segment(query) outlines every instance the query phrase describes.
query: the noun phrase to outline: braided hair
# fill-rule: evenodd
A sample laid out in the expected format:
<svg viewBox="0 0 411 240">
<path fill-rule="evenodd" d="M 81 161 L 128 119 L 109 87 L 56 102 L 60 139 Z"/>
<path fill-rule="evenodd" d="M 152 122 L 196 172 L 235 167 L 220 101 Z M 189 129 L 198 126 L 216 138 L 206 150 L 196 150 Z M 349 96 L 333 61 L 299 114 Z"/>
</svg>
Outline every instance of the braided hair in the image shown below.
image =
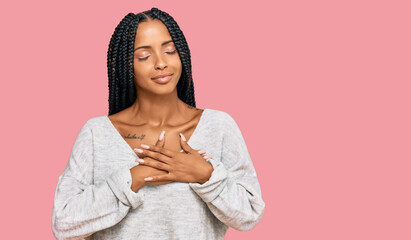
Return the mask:
<svg viewBox="0 0 411 240">
<path fill-rule="evenodd" d="M 192 107 L 196 107 L 194 92 L 194 86 L 192 78 L 190 51 L 184 35 L 175 20 L 167 13 L 162 11 L 157 8 L 152 8 L 139 14 L 128 13 L 120 22 L 115 29 L 110 41 L 107 56 L 107 63 L 109 83 L 109 116 L 129 107 L 135 102 L 137 95 L 136 87 L 134 81 L 134 45 L 137 28 L 139 22 L 148 22 L 147 18 L 160 20 L 168 29 L 180 58 L 182 65 L 182 73 L 177 85 L 177 93 L 179 98 L 184 102 Z"/>
</svg>

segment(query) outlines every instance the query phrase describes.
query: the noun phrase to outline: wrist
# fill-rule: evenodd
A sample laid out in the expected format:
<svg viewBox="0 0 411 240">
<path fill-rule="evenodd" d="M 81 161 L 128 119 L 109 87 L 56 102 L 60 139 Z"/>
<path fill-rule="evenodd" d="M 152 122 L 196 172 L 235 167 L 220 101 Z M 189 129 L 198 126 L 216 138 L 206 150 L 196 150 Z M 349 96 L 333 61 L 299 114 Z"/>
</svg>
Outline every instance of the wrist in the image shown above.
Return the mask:
<svg viewBox="0 0 411 240">
<path fill-rule="evenodd" d="M 206 165 L 204 172 L 204 177 L 202 177 L 198 183 L 203 184 L 208 181 L 211 177 L 213 170 L 214 170 L 212 164 L 208 162 L 206 162 L 205 167 Z"/>
<path fill-rule="evenodd" d="M 141 179 L 136 179 L 136 180 L 132 182 L 131 189 L 133 192 L 137 192 L 139 189 L 145 185 L 145 181 Z"/>
</svg>

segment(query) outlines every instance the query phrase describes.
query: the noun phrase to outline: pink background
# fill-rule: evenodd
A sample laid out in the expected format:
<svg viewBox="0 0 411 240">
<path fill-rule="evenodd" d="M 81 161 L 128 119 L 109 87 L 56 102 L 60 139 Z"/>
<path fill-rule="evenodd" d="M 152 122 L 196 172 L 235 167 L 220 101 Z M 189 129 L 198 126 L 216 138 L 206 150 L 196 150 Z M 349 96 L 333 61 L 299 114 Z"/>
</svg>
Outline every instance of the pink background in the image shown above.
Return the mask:
<svg viewBox="0 0 411 240">
<path fill-rule="evenodd" d="M 2 205 L 2 239 L 54 239 L 51 229 L 51 216 L 56 183 L 66 165 L 76 136 L 87 118 L 108 114 L 108 86 L 106 62 L 108 44 L 115 27 L 128 12 L 136 13 L 156 7 L 171 14 L 183 30 L 191 50 L 197 107 L 223 110 L 233 116 L 242 131 L 259 178 L 266 207 L 263 219 L 253 230 L 246 232 L 229 229 L 225 239 L 397 239 L 411 239 L 411 188 L 410 184 L 411 136 L 410 86 L 411 74 L 410 1 L 256 1 L 64 1 L 15 1 L 1 6 L 1 110 L 2 164 L 1 173 Z"/>
</svg>

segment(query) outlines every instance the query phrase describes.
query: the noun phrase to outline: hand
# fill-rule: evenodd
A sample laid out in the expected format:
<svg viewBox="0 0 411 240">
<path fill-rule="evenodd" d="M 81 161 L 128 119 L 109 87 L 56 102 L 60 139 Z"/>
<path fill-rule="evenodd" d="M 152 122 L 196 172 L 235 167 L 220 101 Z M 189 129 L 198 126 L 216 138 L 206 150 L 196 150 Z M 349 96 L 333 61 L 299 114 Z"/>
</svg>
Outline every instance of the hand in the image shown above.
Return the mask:
<svg viewBox="0 0 411 240">
<path fill-rule="evenodd" d="M 180 132 L 180 144 L 185 152 L 178 152 L 166 149 L 156 145 L 141 145 L 143 148 L 141 154 L 150 158 L 139 159 L 135 160 L 142 164 L 169 172 L 167 174 L 151 176 L 143 180 L 153 182 L 164 181 L 174 181 L 198 183 L 202 184 L 207 181 L 208 181 L 211 176 L 213 169 L 212 165 L 208 162 L 204 160 L 212 156 L 201 156 L 199 152 L 193 149 L 188 145 L 184 136 Z"/>
<path fill-rule="evenodd" d="M 166 174 L 167 172 L 163 170 L 161 170 L 148 166 L 140 165 L 140 164 L 131 168 L 131 173 L 133 176 L 133 180 L 135 176 L 139 181 L 145 182 L 144 183 L 144 185 L 157 185 L 166 184 L 171 182 L 173 181 L 167 180 L 167 181 L 147 182 L 143 180 L 145 178 L 150 176 L 162 174 Z M 160 147 L 164 147 L 165 142 L 164 134 L 161 140 L 161 133 L 160 136 L 156 143 L 156 146 Z M 138 157 L 143 158 L 144 156 L 139 153 L 135 151 Z M 144 160 L 150 159 L 149 157 L 145 157 Z"/>
<path fill-rule="evenodd" d="M 148 181 L 144 181 L 143 179 L 147 177 L 165 174 L 169 172 L 159 169 L 146 165 L 139 164 L 132 168 L 131 167 L 131 171 L 132 175 L 143 182 L 144 182 L 144 185 L 157 185 L 166 184 L 172 182 L 171 180 L 155 181 L 156 182 Z M 161 134 L 160 135 L 156 143 L 156 146 L 160 147 L 164 147 L 165 143 L 165 136 Z M 143 159 L 144 160 L 150 159 L 155 160 L 150 157 L 144 155 L 135 151 L 138 157 Z M 204 154 L 203 157 L 206 159 L 211 157 L 212 156 L 205 155 L 206 151 L 202 150 L 198 151 L 199 154 Z"/>
</svg>

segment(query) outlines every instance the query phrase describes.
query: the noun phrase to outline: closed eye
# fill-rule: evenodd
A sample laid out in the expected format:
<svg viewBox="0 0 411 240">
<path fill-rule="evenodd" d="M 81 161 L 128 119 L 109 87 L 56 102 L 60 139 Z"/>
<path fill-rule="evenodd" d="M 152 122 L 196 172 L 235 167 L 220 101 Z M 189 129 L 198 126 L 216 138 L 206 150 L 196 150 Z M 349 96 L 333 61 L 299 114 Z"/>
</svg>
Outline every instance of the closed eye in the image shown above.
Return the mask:
<svg viewBox="0 0 411 240">
<path fill-rule="evenodd" d="M 143 61 L 148 59 L 149 56 L 142 58 L 138 58 L 139 61 Z M 175 50 L 171 52 L 167 52 L 165 53 L 172 55 L 170 54 L 175 54 L 176 52 L 176 50 Z"/>
</svg>

